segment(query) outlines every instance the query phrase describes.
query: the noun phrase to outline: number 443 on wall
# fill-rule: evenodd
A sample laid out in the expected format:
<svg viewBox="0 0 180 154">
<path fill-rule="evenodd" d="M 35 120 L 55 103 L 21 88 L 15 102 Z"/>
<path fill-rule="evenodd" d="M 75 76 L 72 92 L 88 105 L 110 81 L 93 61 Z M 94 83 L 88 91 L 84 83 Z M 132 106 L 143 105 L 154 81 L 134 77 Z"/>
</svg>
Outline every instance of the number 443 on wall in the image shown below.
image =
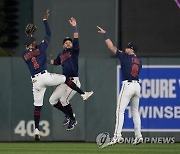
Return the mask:
<svg viewBox="0 0 180 154">
<path fill-rule="evenodd" d="M 15 134 L 18 134 L 23 137 L 27 135 L 32 137 L 33 135 L 34 137 L 34 121 L 32 120 L 28 121 L 23 120 L 19 121 L 19 122 L 15 128 L 14 131 Z M 43 121 L 40 121 L 39 125 L 41 128 L 40 135 L 44 137 L 50 136 L 49 135 L 50 133 L 49 122 L 45 120 L 41 120 Z"/>
</svg>

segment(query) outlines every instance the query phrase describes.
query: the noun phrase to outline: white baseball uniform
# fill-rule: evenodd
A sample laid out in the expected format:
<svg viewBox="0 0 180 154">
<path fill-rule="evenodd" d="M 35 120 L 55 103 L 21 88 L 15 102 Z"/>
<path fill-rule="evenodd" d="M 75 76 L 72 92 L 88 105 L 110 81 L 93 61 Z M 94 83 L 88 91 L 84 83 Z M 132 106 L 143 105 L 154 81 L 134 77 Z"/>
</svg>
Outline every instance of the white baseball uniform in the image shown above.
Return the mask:
<svg viewBox="0 0 180 154">
<path fill-rule="evenodd" d="M 135 137 L 140 138 L 138 137 L 142 137 L 140 129 L 141 123 L 141 122 L 138 110 L 139 106 L 140 90 L 140 86 L 138 82 L 134 80 L 130 82 L 127 81 L 129 80 L 126 80 L 122 82 L 122 86 L 118 99 L 116 113 L 116 123 L 114 135 L 115 137 L 119 137 L 123 136 L 121 134 L 124 121 L 124 114 L 125 110 L 129 103 L 130 102 L 131 111 L 133 118 L 135 134 Z"/>
<path fill-rule="evenodd" d="M 69 102 L 71 99 L 76 93 L 76 91 L 75 91 L 70 88 L 65 84 L 62 84 L 58 86 L 57 87 L 52 94 L 49 100 L 49 103 L 50 101 L 51 105 L 55 105 L 58 101 L 61 102 L 62 106 L 65 106 L 69 104 Z M 74 77 L 72 78 L 71 78 L 76 85 L 80 88 L 81 84 L 80 85 L 79 77 Z"/>
<path fill-rule="evenodd" d="M 50 86 L 56 86 L 61 84 L 65 82 L 66 78 L 64 75 L 57 74 L 53 73 L 50 73 L 46 71 L 41 72 L 43 73 L 39 73 L 35 75 L 32 77 L 31 77 L 33 85 L 34 104 L 36 106 L 42 106 L 43 104 L 44 93 L 45 93 L 47 87 Z M 69 89 L 71 89 L 70 87 Z"/>
<path fill-rule="evenodd" d="M 129 55 L 119 50 L 117 50 L 116 55 L 119 59 L 121 64 L 122 80 L 122 86 L 118 99 L 117 103 L 116 116 L 116 122 L 114 134 L 114 137 L 121 137 L 121 134 L 124 121 L 124 114 L 125 110 L 129 103 L 130 101 L 130 105 L 133 118 L 135 134 L 136 139 L 137 138 L 142 137 L 141 132 L 141 122 L 138 110 L 139 106 L 140 90 L 139 77 L 139 73 L 142 67 L 142 63 L 140 59 L 134 54 Z"/>
</svg>

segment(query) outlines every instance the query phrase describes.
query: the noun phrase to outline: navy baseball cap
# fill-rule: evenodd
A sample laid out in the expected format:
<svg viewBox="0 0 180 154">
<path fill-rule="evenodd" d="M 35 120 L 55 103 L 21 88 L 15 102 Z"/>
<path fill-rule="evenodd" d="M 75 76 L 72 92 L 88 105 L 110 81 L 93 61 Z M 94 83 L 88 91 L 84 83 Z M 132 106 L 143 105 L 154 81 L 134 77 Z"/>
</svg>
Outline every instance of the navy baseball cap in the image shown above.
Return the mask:
<svg viewBox="0 0 180 154">
<path fill-rule="evenodd" d="M 129 42 L 126 47 L 127 48 L 129 48 L 135 51 L 136 53 L 138 50 L 137 46 L 133 43 L 131 42 L 130 42 Z"/>
<path fill-rule="evenodd" d="M 72 42 L 72 39 L 70 37 L 66 37 L 63 41 L 63 45 L 67 40 L 68 42 L 68 40 Z"/>
<path fill-rule="evenodd" d="M 32 36 L 28 36 L 26 39 L 25 45 L 28 46 L 34 42 L 35 41 L 37 40 Z"/>
</svg>

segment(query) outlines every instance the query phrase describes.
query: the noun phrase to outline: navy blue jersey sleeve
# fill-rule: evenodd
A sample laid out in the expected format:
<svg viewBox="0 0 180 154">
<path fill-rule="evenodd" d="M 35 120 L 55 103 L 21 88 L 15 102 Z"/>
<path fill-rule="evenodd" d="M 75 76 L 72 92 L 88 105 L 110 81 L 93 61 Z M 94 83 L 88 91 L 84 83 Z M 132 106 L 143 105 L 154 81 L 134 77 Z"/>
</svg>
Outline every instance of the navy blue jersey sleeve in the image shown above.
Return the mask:
<svg viewBox="0 0 180 154">
<path fill-rule="evenodd" d="M 54 65 L 61 65 L 61 62 L 60 55 L 59 53 L 56 59 L 54 59 Z"/>
<path fill-rule="evenodd" d="M 44 21 L 45 31 L 45 35 L 46 33 L 44 40 L 49 43 L 51 37 L 51 33 L 49 25 L 47 21 L 48 20 L 42 20 Z"/>
<path fill-rule="evenodd" d="M 74 52 L 76 52 L 76 54 L 79 54 L 79 39 L 78 38 L 74 38 L 73 40 L 73 44 Z"/>
<path fill-rule="evenodd" d="M 124 52 L 118 49 L 117 48 L 116 55 L 120 60 L 123 58 L 124 54 Z"/>
<path fill-rule="evenodd" d="M 45 28 L 45 36 L 43 41 L 39 44 L 39 48 L 43 51 L 45 52 L 47 48 L 51 37 L 51 33 L 48 22 L 46 21 L 48 20 L 43 20 Z"/>
</svg>

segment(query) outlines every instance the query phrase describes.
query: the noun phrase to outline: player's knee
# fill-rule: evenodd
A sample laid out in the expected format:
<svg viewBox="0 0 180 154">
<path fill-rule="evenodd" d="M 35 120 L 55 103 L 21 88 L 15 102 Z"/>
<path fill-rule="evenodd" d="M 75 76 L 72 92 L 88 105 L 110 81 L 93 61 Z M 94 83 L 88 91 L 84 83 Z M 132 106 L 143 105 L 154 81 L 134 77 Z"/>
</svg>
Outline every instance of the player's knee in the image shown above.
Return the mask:
<svg viewBox="0 0 180 154">
<path fill-rule="evenodd" d="M 132 116 L 135 116 L 139 114 L 138 109 L 133 109 L 131 110 Z"/>
<path fill-rule="evenodd" d="M 124 106 L 120 106 L 119 111 L 121 114 L 124 114 L 126 108 Z"/>
<path fill-rule="evenodd" d="M 60 99 L 62 106 L 65 106 L 69 104 L 69 102 L 68 101 L 64 99 Z"/>
<path fill-rule="evenodd" d="M 50 104 L 53 106 L 58 102 L 56 101 L 55 101 L 53 97 L 50 97 L 49 100 Z"/>
<path fill-rule="evenodd" d="M 43 99 L 38 99 L 40 100 L 35 100 L 34 102 L 34 106 L 43 106 Z"/>
</svg>

